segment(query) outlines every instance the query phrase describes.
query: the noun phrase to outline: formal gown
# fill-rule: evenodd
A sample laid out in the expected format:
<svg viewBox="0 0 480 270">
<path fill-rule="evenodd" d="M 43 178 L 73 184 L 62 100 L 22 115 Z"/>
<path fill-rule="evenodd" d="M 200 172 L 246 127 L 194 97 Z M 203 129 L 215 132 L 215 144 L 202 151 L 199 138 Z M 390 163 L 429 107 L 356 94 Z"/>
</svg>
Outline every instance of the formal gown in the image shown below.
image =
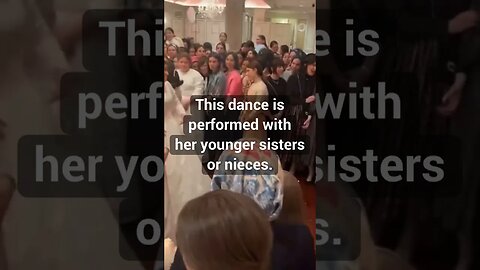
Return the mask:
<svg viewBox="0 0 480 270">
<path fill-rule="evenodd" d="M 175 243 L 175 233 L 178 214 L 186 203 L 190 200 L 210 191 L 211 189 L 210 178 L 206 175 L 202 173 L 202 165 L 197 155 L 178 155 L 170 154 L 165 161 L 165 211 L 164 215 L 165 227 L 165 238 L 171 238 Z M 178 99 L 172 86 L 166 81 L 165 86 L 164 113 L 165 113 L 165 146 L 170 149 L 175 146 L 170 144 L 170 137 L 174 135 L 183 135 L 182 120 L 185 113 L 183 107 Z"/>
</svg>

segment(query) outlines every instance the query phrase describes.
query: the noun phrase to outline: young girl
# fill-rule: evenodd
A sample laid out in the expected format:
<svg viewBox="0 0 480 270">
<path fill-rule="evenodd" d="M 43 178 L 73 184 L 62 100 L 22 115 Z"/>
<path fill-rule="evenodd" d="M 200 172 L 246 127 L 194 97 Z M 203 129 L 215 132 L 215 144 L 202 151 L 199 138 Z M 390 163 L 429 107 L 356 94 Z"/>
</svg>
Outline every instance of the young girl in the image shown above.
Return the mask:
<svg viewBox="0 0 480 270">
<path fill-rule="evenodd" d="M 262 102 L 268 99 L 268 91 L 266 86 L 262 79 L 263 69 L 259 62 L 255 61 L 250 61 L 247 67 L 247 77 L 250 84 L 247 89 L 245 93 L 245 101 L 250 102 Z M 263 126 L 263 122 L 265 122 L 267 118 L 268 111 L 254 110 L 244 110 L 241 114 L 240 120 L 243 122 L 252 122 L 258 119 L 259 124 L 258 126 L 258 130 L 250 130 L 244 131 L 243 138 L 254 138 L 260 140 L 267 140 L 267 134 Z"/>
</svg>

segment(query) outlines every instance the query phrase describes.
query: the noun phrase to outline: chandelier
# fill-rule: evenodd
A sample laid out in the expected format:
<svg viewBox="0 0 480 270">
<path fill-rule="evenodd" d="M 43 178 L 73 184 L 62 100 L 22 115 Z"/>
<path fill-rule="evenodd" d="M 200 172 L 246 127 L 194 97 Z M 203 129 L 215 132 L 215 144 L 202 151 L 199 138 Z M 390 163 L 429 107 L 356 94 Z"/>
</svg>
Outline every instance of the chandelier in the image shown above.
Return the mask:
<svg viewBox="0 0 480 270">
<path fill-rule="evenodd" d="M 202 2 L 198 7 L 198 12 L 201 17 L 204 17 L 213 18 L 223 13 L 225 7 L 220 2 L 220 0 L 202 0 Z"/>
</svg>

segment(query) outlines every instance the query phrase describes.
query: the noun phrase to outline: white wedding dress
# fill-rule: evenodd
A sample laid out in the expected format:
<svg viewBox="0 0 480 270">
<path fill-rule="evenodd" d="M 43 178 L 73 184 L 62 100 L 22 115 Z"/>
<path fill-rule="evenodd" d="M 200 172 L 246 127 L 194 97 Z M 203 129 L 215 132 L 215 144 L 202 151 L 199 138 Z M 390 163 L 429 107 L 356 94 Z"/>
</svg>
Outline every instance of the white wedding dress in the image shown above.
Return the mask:
<svg viewBox="0 0 480 270">
<path fill-rule="evenodd" d="M 201 162 L 197 155 L 177 155 L 169 154 L 165 162 L 165 211 L 164 215 L 165 221 L 165 238 L 171 238 L 175 243 L 175 232 L 178 214 L 186 203 L 190 200 L 211 191 L 211 180 L 209 176 L 203 174 Z M 173 88 L 170 83 L 166 82 L 165 85 L 164 110 L 165 124 L 165 147 L 172 150 L 175 145 L 170 145 L 170 137 L 173 135 L 184 135 L 182 126 L 182 122 L 185 111 L 177 97 Z"/>
</svg>

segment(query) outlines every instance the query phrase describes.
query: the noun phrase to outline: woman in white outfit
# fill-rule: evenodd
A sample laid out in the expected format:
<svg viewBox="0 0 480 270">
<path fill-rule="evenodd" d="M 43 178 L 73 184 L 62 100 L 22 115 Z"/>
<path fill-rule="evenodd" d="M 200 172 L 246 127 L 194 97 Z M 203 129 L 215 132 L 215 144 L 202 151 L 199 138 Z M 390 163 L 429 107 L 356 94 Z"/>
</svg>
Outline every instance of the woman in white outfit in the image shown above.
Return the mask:
<svg viewBox="0 0 480 270">
<path fill-rule="evenodd" d="M 190 113 L 190 102 L 191 96 L 197 96 L 203 94 L 204 84 L 203 76 L 197 71 L 191 68 L 191 57 L 187 54 L 182 54 L 177 57 L 177 70 L 180 79 L 183 83 L 179 88 L 182 95 L 182 103 L 187 113 Z"/>
<path fill-rule="evenodd" d="M 165 146 L 170 154 L 165 161 L 165 211 L 164 215 L 165 221 L 165 238 L 171 238 L 175 243 L 175 233 L 178 214 L 185 204 L 190 200 L 210 191 L 210 178 L 202 173 L 202 165 L 199 158 L 195 155 L 178 155 L 172 154 L 170 142 L 170 137 L 174 135 L 183 135 L 182 125 L 183 117 L 185 114 L 185 110 L 176 96 L 175 91 L 171 85 L 166 79 L 168 75 L 167 69 L 165 69 L 164 106 L 165 132 Z"/>
</svg>

